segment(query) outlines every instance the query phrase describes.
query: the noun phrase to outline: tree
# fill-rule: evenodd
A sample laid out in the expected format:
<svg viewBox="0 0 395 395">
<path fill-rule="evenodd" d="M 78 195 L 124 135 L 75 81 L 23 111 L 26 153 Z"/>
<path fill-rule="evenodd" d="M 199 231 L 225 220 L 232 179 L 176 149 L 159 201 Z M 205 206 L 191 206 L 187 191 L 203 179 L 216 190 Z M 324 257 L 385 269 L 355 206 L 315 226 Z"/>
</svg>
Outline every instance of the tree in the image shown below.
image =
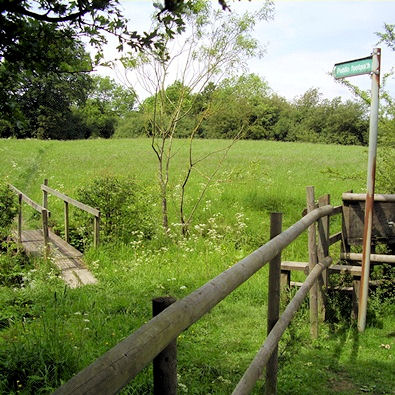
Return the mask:
<svg viewBox="0 0 395 395">
<path fill-rule="evenodd" d="M 271 91 L 267 83 L 258 76 L 254 74 L 241 74 L 243 75 L 225 79 L 220 83 L 211 97 L 211 100 L 222 110 L 218 111 L 203 123 L 203 128 L 206 128 L 205 135 L 214 138 L 225 138 L 233 136 L 237 129 L 244 128 L 243 138 L 258 139 L 269 137 L 271 128 L 275 124 L 277 119 L 275 102 L 272 100 Z"/>
<path fill-rule="evenodd" d="M 133 89 L 125 89 L 108 77 L 101 77 L 97 76 L 92 78 L 92 85 L 85 103 L 79 108 L 74 108 L 74 113 L 79 115 L 83 122 L 89 137 L 98 137 L 109 138 L 114 134 L 116 125 L 120 119 L 128 115 L 134 109 L 136 95 Z"/>
<path fill-rule="evenodd" d="M 210 175 L 204 175 L 206 181 L 200 195 L 194 199 L 187 199 L 187 186 L 191 176 L 196 171 L 198 164 L 208 157 L 196 157 L 193 148 L 193 142 L 198 133 L 203 122 L 217 110 L 210 98 L 210 94 L 206 95 L 208 102 L 204 103 L 198 100 L 200 94 L 209 86 L 216 85 L 223 79 L 246 67 L 246 61 L 254 55 L 260 54 L 260 48 L 257 41 L 250 35 L 257 21 L 270 18 L 273 4 L 266 2 L 261 10 L 253 16 L 247 13 L 242 16 L 231 15 L 211 10 L 210 3 L 203 1 L 190 2 L 189 11 L 183 15 L 188 28 L 184 35 L 177 40 L 171 35 L 166 36 L 166 50 L 149 50 L 142 54 L 124 59 L 123 63 L 127 70 L 137 71 L 141 84 L 151 96 L 141 107 L 151 109 L 144 112 L 146 117 L 147 132 L 152 138 L 152 147 L 158 161 L 158 176 L 162 207 L 162 223 L 165 230 L 169 228 L 168 196 L 170 177 L 170 164 L 174 155 L 173 148 L 174 137 L 181 134 L 189 138 L 188 158 L 183 179 L 180 182 L 179 217 L 182 233 L 186 234 L 198 206 L 205 192 L 218 171 L 218 166 Z M 221 151 L 223 155 L 219 157 L 217 164 L 221 164 L 232 143 L 226 145 Z M 196 112 L 194 117 L 190 117 L 191 121 L 187 127 L 184 122 L 199 105 L 203 111 Z M 233 139 L 239 137 L 239 129 Z M 171 75 L 175 75 L 174 80 L 171 80 Z M 212 152 L 209 156 L 220 153 Z M 181 131 L 181 127 L 186 129 Z"/>
<path fill-rule="evenodd" d="M 83 137 L 88 133 L 80 123 L 83 114 L 69 110 L 73 104 L 80 103 L 80 99 L 74 100 L 66 93 L 67 100 L 56 93 L 61 89 L 67 89 L 67 84 L 80 85 L 81 93 L 86 94 L 88 78 L 80 73 L 89 73 L 102 58 L 103 49 L 109 33 L 117 37 L 119 42 L 118 50 L 122 50 L 125 44 L 138 51 L 150 46 L 158 51 L 164 51 L 163 36 L 173 36 L 184 29 L 183 12 L 190 7 L 190 1 L 174 0 L 166 0 L 164 5 L 154 4 L 158 9 L 158 27 L 149 33 L 140 33 L 128 30 L 127 21 L 122 14 L 118 0 L 80 0 L 76 1 L 60 0 L 1 0 L 0 5 L 0 136 L 15 136 L 19 137 L 40 136 L 63 138 L 68 136 Z M 88 37 L 90 44 L 96 47 L 96 55 L 94 63 L 87 54 L 80 40 L 82 36 Z M 114 122 L 107 119 L 99 128 L 107 130 L 106 135 L 113 129 Z M 33 100 L 29 107 L 35 105 L 35 97 L 39 106 L 31 111 L 25 112 L 29 105 L 26 101 L 27 96 Z M 54 126 L 61 123 L 66 126 L 63 134 L 55 133 Z M 51 94 L 46 101 L 53 103 L 46 105 L 45 100 L 40 94 L 40 89 Z M 61 99 L 59 103 L 55 103 L 56 94 Z M 63 115 L 56 114 L 57 111 L 63 111 Z M 225 7 L 226 3 L 219 1 Z"/>
<path fill-rule="evenodd" d="M 69 36 L 61 38 L 54 27 L 47 24 L 42 31 L 38 23 L 33 22 L 28 24 L 27 34 L 35 32 L 39 34 L 44 30 L 43 37 L 47 35 L 53 38 L 44 45 L 44 41 L 38 40 L 41 59 L 40 67 L 31 67 L 39 61 L 30 57 L 32 53 L 27 52 L 25 58 L 13 61 L 12 58 L 3 60 L 0 64 L 0 136 L 56 138 L 64 138 L 69 134 L 65 131 L 60 135 L 59 125 L 74 124 L 68 118 L 71 114 L 71 105 L 81 105 L 86 99 L 91 79 L 87 74 L 79 71 L 90 67 L 90 58 L 84 49 L 82 43 L 76 40 L 71 31 Z"/>
<path fill-rule="evenodd" d="M 147 47 L 153 47 L 160 51 L 164 49 L 163 41 L 164 35 L 171 36 L 182 31 L 185 27 L 183 16 L 194 2 L 190 0 L 165 0 L 163 5 L 159 3 L 152 3 L 158 9 L 157 18 L 165 32 L 163 33 L 157 28 L 148 33 L 139 33 L 128 28 L 128 20 L 124 17 L 118 0 L 80 0 L 76 1 L 60 0 L 1 0 L 0 5 L 0 60 L 17 61 L 22 60 L 27 56 L 34 61 L 33 68 L 42 66 L 39 47 L 51 38 L 52 31 L 45 31 L 45 26 L 50 26 L 56 30 L 58 36 L 68 37 L 71 31 L 75 37 L 87 36 L 90 42 L 97 50 L 96 61 L 101 60 L 103 53 L 103 47 L 107 42 L 107 32 L 118 38 L 118 49 L 122 50 L 125 44 L 136 50 L 142 50 Z M 33 24 L 40 26 L 45 34 L 34 35 L 28 27 Z M 224 0 L 218 0 L 224 10 L 228 8 Z"/>
</svg>

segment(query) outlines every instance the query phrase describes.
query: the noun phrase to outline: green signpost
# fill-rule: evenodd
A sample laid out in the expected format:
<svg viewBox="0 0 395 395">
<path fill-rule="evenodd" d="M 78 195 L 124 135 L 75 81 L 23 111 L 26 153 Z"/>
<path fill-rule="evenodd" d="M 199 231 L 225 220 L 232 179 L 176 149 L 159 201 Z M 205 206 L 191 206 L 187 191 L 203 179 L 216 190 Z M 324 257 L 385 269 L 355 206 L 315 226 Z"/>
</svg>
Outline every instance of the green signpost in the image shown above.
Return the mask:
<svg viewBox="0 0 395 395">
<path fill-rule="evenodd" d="M 372 67 L 373 61 L 372 56 L 364 58 L 335 64 L 333 72 L 334 77 L 337 79 L 348 77 L 365 74 L 370 74 L 372 71 Z"/>
<path fill-rule="evenodd" d="M 371 237 L 372 233 L 374 196 L 375 188 L 375 179 L 377 144 L 378 122 L 379 98 L 381 55 L 381 48 L 374 48 L 372 55 L 368 57 L 335 64 L 333 71 L 333 76 L 337 79 L 365 74 L 371 74 L 372 81 L 371 90 L 371 107 L 370 116 L 369 139 L 368 169 L 367 176 L 367 193 L 365 203 L 365 210 L 363 240 L 362 263 L 362 270 L 358 310 L 358 329 L 361 333 L 365 330 L 366 322 L 368 292 L 370 271 Z"/>
</svg>

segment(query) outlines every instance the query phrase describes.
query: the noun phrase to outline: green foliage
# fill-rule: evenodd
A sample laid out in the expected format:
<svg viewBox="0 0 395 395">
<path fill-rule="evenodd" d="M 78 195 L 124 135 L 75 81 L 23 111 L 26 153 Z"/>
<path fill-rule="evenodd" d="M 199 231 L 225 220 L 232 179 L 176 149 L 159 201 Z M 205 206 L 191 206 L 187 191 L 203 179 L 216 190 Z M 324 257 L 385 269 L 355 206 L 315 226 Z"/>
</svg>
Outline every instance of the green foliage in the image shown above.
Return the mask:
<svg viewBox="0 0 395 395">
<path fill-rule="evenodd" d="M 11 225 L 16 214 L 18 209 L 16 195 L 9 189 L 8 185 L 4 181 L 0 181 L 0 241 L 6 237 L 9 233 Z"/>
<path fill-rule="evenodd" d="M 151 200 L 146 190 L 140 186 L 134 181 L 127 179 L 107 176 L 102 178 L 96 178 L 89 184 L 78 189 L 76 195 L 76 199 L 84 203 L 100 210 L 100 239 L 104 242 L 122 242 L 127 243 L 131 242 L 142 235 L 143 239 L 149 239 L 154 234 L 154 225 L 152 217 Z M 85 246 L 92 242 L 92 216 L 77 209 L 74 213 L 75 222 L 78 226 L 75 231 L 80 243 Z"/>
<path fill-rule="evenodd" d="M 368 122 L 365 106 L 360 104 L 349 101 L 342 103 L 340 98 L 336 98 L 331 100 L 325 99 L 321 99 L 321 94 L 318 89 L 311 89 L 295 100 L 291 108 L 285 115 L 288 119 L 287 127 L 288 129 L 284 140 L 293 141 L 320 142 L 333 144 L 354 145 L 366 145 L 368 132 Z"/>
<path fill-rule="evenodd" d="M 69 136 L 70 128 L 62 126 L 75 123 L 76 119 L 73 115 L 71 109 L 72 105 L 80 105 L 84 103 L 91 85 L 91 79 L 87 74 L 82 72 L 90 70 L 90 60 L 81 43 L 75 40 L 71 33 L 67 36 L 59 36 L 53 26 L 47 26 L 44 30 L 51 37 L 45 45 L 41 52 L 41 67 L 35 66 L 34 71 L 28 56 L 15 62 L 4 60 L 0 65 L 0 126 L 1 137 L 33 137 L 59 139 L 87 137 L 82 132 Z M 40 34 L 40 26 L 36 26 L 32 21 L 34 28 Z"/>
<path fill-rule="evenodd" d="M 24 279 L 28 271 L 33 268 L 33 267 L 30 261 L 24 253 L 18 250 L 17 246 L 11 242 L 2 242 L 0 250 L 0 286 L 13 287 L 22 286 L 24 283 Z"/>
<path fill-rule="evenodd" d="M 395 194 L 395 174 L 394 170 L 395 160 L 395 148 L 388 147 L 378 148 L 378 153 L 376 171 L 377 171 L 376 178 L 376 189 L 375 187 L 377 193 L 382 193 Z"/>
<path fill-rule="evenodd" d="M 380 38 L 380 43 L 384 43 L 390 48 L 395 51 L 395 25 L 393 24 L 389 24 L 385 23 L 384 26 L 384 32 L 379 32 L 375 34 Z"/>
<path fill-rule="evenodd" d="M 124 117 L 122 119 L 118 120 L 113 137 L 116 138 L 126 138 L 137 137 L 146 135 L 146 127 L 143 114 L 140 112 L 134 111 L 129 113 Z"/>
<path fill-rule="evenodd" d="M 299 219 L 305 203 L 305 183 L 315 185 L 317 196 L 330 191 L 333 206 L 340 203 L 342 192 L 349 189 L 359 191 L 364 188 L 364 178 L 354 176 L 365 171 L 366 149 L 362 147 L 284 143 L 268 141 L 240 141 L 229 154 L 225 167 L 220 171 L 219 178 L 205 199 L 189 238 L 181 238 L 176 224 L 171 225 L 171 237 L 165 238 L 155 233 L 148 241 L 137 236 L 128 244 L 106 244 L 85 253 L 85 263 L 100 282 L 96 284 L 75 289 L 66 288 L 49 264 L 39 261 L 23 287 L 0 287 L 0 393 L 51 393 L 63 383 L 137 329 L 151 318 L 151 298 L 170 294 L 180 300 L 269 240 L 269 213 L 276 210 L 284 212 L 284 230 Z M 393 391 L 394 373 L 392 359 L 395 303 L 379 305 L 381 298 L 369 298 L 369 305 L 378 312 L 376 317 L 370 315 L 365 333 L 359 333 L 339 319 L 335 325 L 321 324 L 319 340 L 312 341 L 309 335 L 307 302 L 303 305 L 280 343 L 278 392 L 282 394 L 341 393 L 360 393 L 365 392 L 389 394 Z M 231 392 L 261 346 L 266 322 L 266 306 L 268 269 L 267 265 L 177 338 L 178 352 L 179 392 L 224 394 Z M 36 186 L 43 180 L 42 168 L 51 176 L 50 185 L 74 197 L 76 189 L 90 182 L 92 174 L 128 174 L 138 179 L 138 185 L 151 186 L 156 174 L 148 139 L 66 141 L 0 140 L 1 163 L 0 174 L 18 180 L 18 185 L 29 187 L 33 198 L 38 202 L 42 195 Z M 144 369 L 124 391 L 133 394 L 152 393 L 152 370 Z M 307 238 L 302 235 L 283 252 L 283 260 L 307 261 Z M 197 139 L 195 147 L 202 156 L 221 148 L 223 141 Z M 175 178 L 181 176 L 181 165 L 186 155 L 186 140 L 175 140 L 174 145 L 180 157 L 174 158 Z M 53 217 L 63 218 L 63 202 L 51 197 L 49 203 Z M 339 178 L 323 170 L 331 168 L 338 174 L 350 174 L 353 178 Z M 202 163 L 204 173 L 214 164 L 209 160 Z M 201 178 L 194 180 L 191 186 L 199 191 Z M 263 393 L 261 380 L 252 394 Z M 151 217 L 158 218 L 158 213 L 154 211 Z M 34 160 L 37 170 L 31 171 Z M 333 226 L 331 233 L 340 229 Z"/>
</svg>

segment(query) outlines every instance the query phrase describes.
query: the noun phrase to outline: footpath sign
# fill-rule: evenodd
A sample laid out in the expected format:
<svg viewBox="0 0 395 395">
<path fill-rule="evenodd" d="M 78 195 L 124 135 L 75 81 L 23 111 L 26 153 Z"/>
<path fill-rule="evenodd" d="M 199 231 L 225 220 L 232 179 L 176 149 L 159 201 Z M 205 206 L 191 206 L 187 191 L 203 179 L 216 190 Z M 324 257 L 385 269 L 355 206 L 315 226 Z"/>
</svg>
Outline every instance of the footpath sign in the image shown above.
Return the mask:
<svg viewBox="0 0 395 395">
<path fill-rule="evenodd" d="M 374 48 L 372 55 L 368 57 L 335 64 L 333 71 L 333 76 L 337 79 L 366 74 L 370 74 L 372 79 L 371 90 L 371 104 L 369 134 L 369 148 L 367 178 L 367 191 L 365 205 L 364 227 L 363 240 L 362 267 L 361 285 L 360 288 L 358 310 L 358 330 L 361 332 L 365 331 L 370 267 L 371 239 L 373 216 L 375 178 L 377 143 L 378 121 L 379 95 L 380 78 L 381 48 Z"/>
<path fill-rule="evenodd" d="M 372 72 L 373 61 L 373 57 L 371 56 L 369 57 L 363 58 L 349 61 L 335 64 L 333 72 L 334 77 L 337 79 L 354 76 L 358 75 L 369 74 Z"/>
</svg>

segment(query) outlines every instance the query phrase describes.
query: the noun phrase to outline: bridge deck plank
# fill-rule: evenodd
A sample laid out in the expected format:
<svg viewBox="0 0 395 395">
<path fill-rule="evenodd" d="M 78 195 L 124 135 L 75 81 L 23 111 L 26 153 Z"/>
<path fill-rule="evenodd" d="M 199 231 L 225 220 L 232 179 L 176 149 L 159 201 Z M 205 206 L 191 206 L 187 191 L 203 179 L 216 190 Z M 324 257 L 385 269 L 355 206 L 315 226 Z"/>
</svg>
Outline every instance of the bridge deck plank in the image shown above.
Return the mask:
<svg viewBox="0 0 395 395">
<path fill-rule="evenodd" d="M 50 253 L 50 257 L 54 263 L 60 270 L 62 279 L 73 289 L 82 285 L 97 283 L 97 279 L 93 275 L 86 267 L 83 262 L 83 254 L 58 236 L 51 232 L 49 232 Z M 42 256 L 44 244 L 42 230 L 24 230 L 22 233 L 22 246 L 28 255 L 37 256 Z"/>
</svg>

